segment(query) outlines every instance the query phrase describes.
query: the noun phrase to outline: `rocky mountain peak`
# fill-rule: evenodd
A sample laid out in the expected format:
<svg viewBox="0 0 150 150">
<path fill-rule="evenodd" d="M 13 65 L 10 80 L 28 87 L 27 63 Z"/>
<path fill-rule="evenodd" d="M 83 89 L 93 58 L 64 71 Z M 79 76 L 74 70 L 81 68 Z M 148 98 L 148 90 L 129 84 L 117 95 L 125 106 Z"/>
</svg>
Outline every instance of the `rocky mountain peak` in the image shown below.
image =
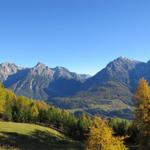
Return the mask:
<svg viewBox="0 0 150 150">
<path fill-rule="evenodd" d="M 7 68 L 10 67 L 10 69 L 18 68 L 22 68 L 13 63 L 5 62 L 7 63 L 1 63 L 0 66 L 3 67 Z"/>
<path fill-rule="evenodd" d="M 55 67 L 53 70 L 55 71 L 54 78 L 64 78 L 71 79 L 72 77 L 72 73 L 67 69 L 63 67 L 59 66 Z"/>
<path fill-rule="evenodd" d="M 53 76 L 53 70 L 44 64 L 40 62 L 38 62 L 31 70 L 31 74 L 34 75 L 48 76 Z"/>
<path fill-rule="evenodd" d="M 129 86 L 131 81 L 130 76 L 130 72 L 134 69 L 135 69 L 138 64 L 142 62 L 140 62 L 135 60 L 129 59 L 125 57 L 118 57 L 118 58 L 110 62 L 104 69 L 99 72 L 94 76 L 88 80 L 87 79 L 86 86 L 88 87 L 95 86 L 99 86 L 106 83 L 106 82 L 111 80 L 118 81 Z"/>
<path fill-rule="evenodd" d="M 67 68 L 60 66 L 58 66 L 53 69 L 55 72 L 70 72 Z"/>
<path fill-rule="evenodd" d="M 117 75 L 118 76 L 120 74 L 128 74 L 128 70 L 129 71 L 135 68 L 137 64 L 142 63 L 140 62 L 135 60 L 129 59 L 125 57 L 120 57 L 116 59 L 109 63 L 106 67 L 106 68 L 110 73 L 111 74 Z M 119 73 L 118 75 L 115 73 Z"/>
<path fill-rule="evenodd" d="M 0 64 L 0 81 L 2 82 L 7 79 L 9 75 L 13 75 L 14 74 L 18 71 L 22 69 L 22 68 L 17 66 L 16 64 L 12 63 L 4 63 Z"/>
<path fill-rule="evenodd" d="M 38 69 L 39 67 L 39 69 L 42 68 L 46 68 L 46 65 L 40 62 L 38 62 L 35 66 L 34 68 Z"/>
<path fill-rule="evenodd" d="M 139 61 L 134 60 L 124 57 L 118 57 L 118 58 L 114 60 L 107 65 L 107 67 L 114 65 L 118 66 L 122 66 L 126 65 L 131 66 L 135 65 L 139 63 Z"/>
</svg>

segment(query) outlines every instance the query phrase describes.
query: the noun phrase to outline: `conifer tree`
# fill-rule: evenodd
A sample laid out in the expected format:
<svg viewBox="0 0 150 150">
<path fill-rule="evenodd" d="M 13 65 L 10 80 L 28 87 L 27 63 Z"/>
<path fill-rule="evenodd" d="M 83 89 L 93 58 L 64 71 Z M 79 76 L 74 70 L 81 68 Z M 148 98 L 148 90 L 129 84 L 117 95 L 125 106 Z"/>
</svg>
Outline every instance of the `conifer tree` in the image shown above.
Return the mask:
<svg viewBox="0 0 150 150">
<path fill-rule="evenodd" d="M 5 105 L 6 93 L 2 84 L 0 82 L 0 117 L 2 117 L 2 116 L 5 111 Z"/>
<path fill-rule="evenodd" d="M 137 90 L 135 95 L 136 103 L 136 118 L 135 122 L 139 131 L 139 149 L 142 150 L 149 150 L 150 148 L 150 89 L 148 84 L 146 80 L 142 79 L 139 82 Z"/>
<path fill-rule="evenodd" d="M 106 122 L 100 118 L 98 117 L 94 117 L 93 124 L 90 130 L 89 138 L 88 141 L 87 146 L 87 150 L 127 150 L 127 149 L 124 145 L 121 138 L 118 138 L 113 136 L 113 132 L 111 128 L 109 128 Z"/>
</svg>

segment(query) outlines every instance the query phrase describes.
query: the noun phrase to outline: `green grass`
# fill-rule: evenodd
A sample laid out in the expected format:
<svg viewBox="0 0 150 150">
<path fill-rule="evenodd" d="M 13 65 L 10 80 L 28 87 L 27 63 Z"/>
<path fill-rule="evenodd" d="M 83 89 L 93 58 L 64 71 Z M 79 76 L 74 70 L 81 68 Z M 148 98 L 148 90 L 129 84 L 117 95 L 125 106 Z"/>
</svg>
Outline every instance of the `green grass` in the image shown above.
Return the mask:
<svg viewBox="0 0 150 150">
<path fill-rule="evenodd" d="M 129 108 L 129 106 L 121 101 L 117 99 L 113 99 L 115 100 L 109 100 L 109 102 L 112 102 L 110 104 L 106 103 L 102 104 L 104 103 L 98 104 L 90 104 L 89 103 L 88 108 L 82 108 L 68 109 L 68 112 L 69 110 L 72 114 L 73 113 L 77 111 L 85 111 L 89 109 L 98 109 L 106 111 L 119 110 Z M 105 100 L 106 102 L 108 101 L 106 100 Z M 132 109 L 131 106 L 130 108 Z"/>
<path fill-rule="evenodd" d="M 33 124 L 18 123 L 6 122 L 0 122 L 0 150 L 84 150 L 83 145 L 78 142 L 72 140 L 68 138 L 59 132 L 53 129 Z"/>
</svg>

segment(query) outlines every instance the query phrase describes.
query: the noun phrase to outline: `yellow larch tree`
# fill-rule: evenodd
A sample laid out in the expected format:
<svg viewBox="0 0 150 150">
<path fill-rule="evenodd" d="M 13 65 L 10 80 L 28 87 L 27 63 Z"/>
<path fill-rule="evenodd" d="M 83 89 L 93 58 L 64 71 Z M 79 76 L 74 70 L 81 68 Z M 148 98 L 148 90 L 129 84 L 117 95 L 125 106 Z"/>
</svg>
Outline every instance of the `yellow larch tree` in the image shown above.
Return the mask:
<svg viewBox="0 0 150 150">
<path fill-rule="evenodd" d="M 136 116 L 135 122 L 139 131 L 139 149 L 142 150 L 150 150 L 150 88 L 147 81 L 142 78 L 139 82 L 135 96 L 136 102 L 136 112 L 135 116 Z"/>
<path fill-rule="evenodd" d="M 93 120 L 93 124 L 90 130 L 89 136 L 87 144 L 87 150 L 127 150 L 127 148 L 125 147 L 121 138 L 118 138 L 113 136 L 113 132 L 111 128 L 109 128 L 106 122 L 99 117 L 97 117 L 95 116 Z"/>
</svg>

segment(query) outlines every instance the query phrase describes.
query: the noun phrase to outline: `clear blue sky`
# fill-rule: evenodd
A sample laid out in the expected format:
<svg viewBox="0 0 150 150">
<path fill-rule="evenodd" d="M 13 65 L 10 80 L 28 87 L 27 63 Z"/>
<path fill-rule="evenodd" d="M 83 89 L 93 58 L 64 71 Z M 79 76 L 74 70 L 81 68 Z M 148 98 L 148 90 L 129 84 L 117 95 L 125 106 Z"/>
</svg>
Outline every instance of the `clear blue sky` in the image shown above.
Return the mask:
<svg viewBox="0 0 150 150">
<path fill-rule="evenodd" d="M 119 56 L 124 56 L 144 61 L 150 60 L 150 0 L 0 0 L 0 62 L 13 62 L 22 66 L 33 66 L 38 62 L 42 62 L 51 67 L 59 66 L 63 66 L 73 71 L 80 73 L 85 73 L 94 74 L 106 65 L 110 61 Z"/>
</svg>

